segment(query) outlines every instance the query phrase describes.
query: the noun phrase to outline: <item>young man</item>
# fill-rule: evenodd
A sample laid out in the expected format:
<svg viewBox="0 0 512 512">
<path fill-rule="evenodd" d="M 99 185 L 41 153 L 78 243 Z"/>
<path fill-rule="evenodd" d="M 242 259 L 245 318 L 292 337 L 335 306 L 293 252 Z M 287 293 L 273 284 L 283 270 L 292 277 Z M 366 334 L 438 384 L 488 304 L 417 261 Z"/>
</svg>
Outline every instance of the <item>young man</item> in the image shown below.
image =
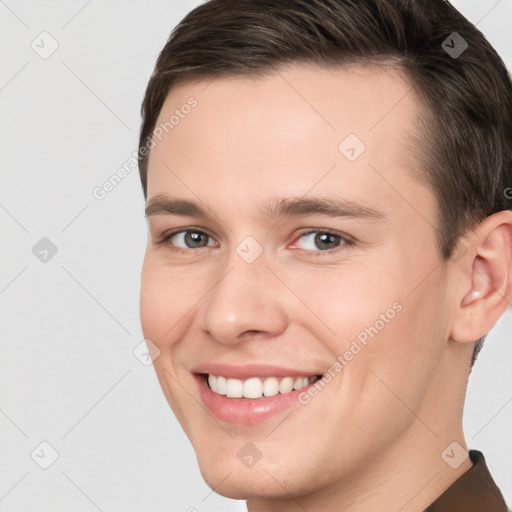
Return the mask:
<svg viewBox="0 0 512 512">
<path fill-rule="evenodd" d="M 507 507 L 479 452 L 468 450 L 461 425 L 467 380 L 484 338 L 511 302 L 512 238 L 512 84 L 501 60 L 479 31 L 449 4 L 441 0 L 211 0 L 191 11 L 172 33 L 158 60 L 143 102 L 140 144 L 140 169 L 150 236 L 142 272 L 141 321 L 163 392 L 194 447 L 204 480 L 221 496 L 247 500 L 248 511 L 472 511 L 503 512 Z"/>
</svg>

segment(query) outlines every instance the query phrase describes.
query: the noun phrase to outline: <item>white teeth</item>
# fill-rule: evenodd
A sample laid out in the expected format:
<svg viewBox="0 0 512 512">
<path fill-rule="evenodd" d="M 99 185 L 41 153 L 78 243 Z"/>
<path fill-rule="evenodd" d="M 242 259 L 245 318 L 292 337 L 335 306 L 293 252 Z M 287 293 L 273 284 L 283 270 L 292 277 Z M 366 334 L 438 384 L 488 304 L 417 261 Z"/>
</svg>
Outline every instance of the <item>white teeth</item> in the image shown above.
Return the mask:
<svg viewBox="0 0 512 512">
<path fill-rule="evenodd" d="M 244 382 L 243 387 L 243 396 L 247 398 L 261 398 L 263 391 L 263 384 L 259 378 L 250 378 Z"/>
<path fill-rule="evenodd" d="M 296 390 L 301 389 L 309 384 L 309 379 L 306 377 L 299 377 L 295 379 L 294 384 L 294 390 Z"/>
<path fill-rule="evenodd" d="M 285 394 L 294 390 L 298 390 L 317 380 L 317 377 L 286 377 L 282 378 L 270 377 L 263 379 L 256 377 L 248 379 L 244 381 L 238 379 L 228 378 L 222 376 L 208 375 L 208 383 L 212 391 L 218 394 L 225 395 L 229 398 L 244 398 L 257 399 L 263 396 L 268 397 L 274 396 L 280 393 Z"/>
<path fill-rule="evenodd" d="M 273 377 L 269 377 L 264 380 L 263 385 L 263 392 L 264 396 L 268 397 L 277 395 L 279 391 L 278 380 L 277 378 Z"/>
<path fill-rule="evenodd" d="M 226 378 L 222 376 L 218 376 L 217 379 L 216 385 L 217 387 L 216 392 L 221 395 L 226 395 L 227 389 L 227 382 Z"/>
<path fill-rule="evenodd" d="M 226 396 L 230 398 L 241 398 L 243 395 L 243 382 L 237 379 L 233 379 L 229 378 L 231 379 L 227 379 L 226 392 Z"/>
<path fill-rule="evenodd" d="M 293 391 L 294 381 L 293 377 L 284 377 L 279 384 L 279 392 L 283 394 L 286 393 Z"/>
</svg>

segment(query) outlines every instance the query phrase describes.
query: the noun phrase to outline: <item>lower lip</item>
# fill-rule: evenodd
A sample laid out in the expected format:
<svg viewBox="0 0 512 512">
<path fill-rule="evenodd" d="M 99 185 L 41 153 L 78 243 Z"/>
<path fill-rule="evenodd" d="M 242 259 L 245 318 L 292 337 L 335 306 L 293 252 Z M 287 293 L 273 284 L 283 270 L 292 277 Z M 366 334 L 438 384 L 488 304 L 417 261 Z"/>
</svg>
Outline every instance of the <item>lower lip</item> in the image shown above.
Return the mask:
<svg viewBox="0 0 512 512">
<path fill-rule="evenodd" d="M 208 385 L 204 375 L 195 375 L 198 385 L 200 395 L 204 404 L 211 413 L 217 418 L 223 421 L 240 424 L 251 425 L 257 424 L 262 422 L 274 415 L 296 404 L 301 405 L 298 399 L 300 394 L 306 391 L 316 383 L 309 384 L 302 389 L 283 394 L 278 394 L 271 397 L 264 397 L 256 399 L 250 399 L 228 398 L 213 392 Z"/>
</svg>

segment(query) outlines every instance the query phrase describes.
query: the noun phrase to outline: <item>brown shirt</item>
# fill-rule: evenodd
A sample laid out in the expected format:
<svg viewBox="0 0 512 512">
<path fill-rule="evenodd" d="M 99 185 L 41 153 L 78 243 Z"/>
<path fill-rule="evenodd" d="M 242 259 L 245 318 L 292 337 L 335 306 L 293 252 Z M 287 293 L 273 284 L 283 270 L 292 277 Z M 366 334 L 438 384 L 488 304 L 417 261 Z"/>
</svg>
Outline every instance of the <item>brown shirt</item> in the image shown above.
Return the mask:
<svg viewBox="0 0 512 512">
<path fill-rule="evenodd" d="M 440 496 L 423 512 L 509 512 L 507 506 L 501 493 L 490 474 L 486 464 L 484 456 L 481 452 L 474 450 L 469 450 L 469 456 L 474 465 L 469 470 L 464 473 Z"/>
</svg>

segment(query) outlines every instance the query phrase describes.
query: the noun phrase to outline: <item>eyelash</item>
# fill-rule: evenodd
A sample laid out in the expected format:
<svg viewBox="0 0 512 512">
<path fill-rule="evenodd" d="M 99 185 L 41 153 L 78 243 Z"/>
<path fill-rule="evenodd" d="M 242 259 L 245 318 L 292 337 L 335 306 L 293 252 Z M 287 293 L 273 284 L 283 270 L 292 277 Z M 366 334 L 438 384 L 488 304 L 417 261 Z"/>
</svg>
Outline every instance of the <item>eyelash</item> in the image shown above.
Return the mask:
<svg viewBox="0 0 512 512">
<path fill-rule="evenodd" d="M 301 249 L 306 255 L 320 257 L 337 252 L 345 246 L 349 246 L 355 243 L 354 239 L 336 231 L 327 229 L 310 229 L 310 230 L 302 233 L 295 239 L 298 240 L 313 233 L 328 234 L 338 237 L 342 242 L 340 246 L 330 250 L 324 250 L 312 251 L 304 249 Z M 184 249 L 184 248 L 172 246 L 169 242 L 172 237 L 181 233 L 192 232 L 201 234 L 210 238 L 214 238 L 206 232 L 192 227 L 193 228 L 183 228 L 177 229 L 163 235 L 159 240 L 154 243 L 158 246 L 166 246 L 172 251 L 181 254 L 189 254 L 205 247 L 193 248 Z"/>
</svg>

